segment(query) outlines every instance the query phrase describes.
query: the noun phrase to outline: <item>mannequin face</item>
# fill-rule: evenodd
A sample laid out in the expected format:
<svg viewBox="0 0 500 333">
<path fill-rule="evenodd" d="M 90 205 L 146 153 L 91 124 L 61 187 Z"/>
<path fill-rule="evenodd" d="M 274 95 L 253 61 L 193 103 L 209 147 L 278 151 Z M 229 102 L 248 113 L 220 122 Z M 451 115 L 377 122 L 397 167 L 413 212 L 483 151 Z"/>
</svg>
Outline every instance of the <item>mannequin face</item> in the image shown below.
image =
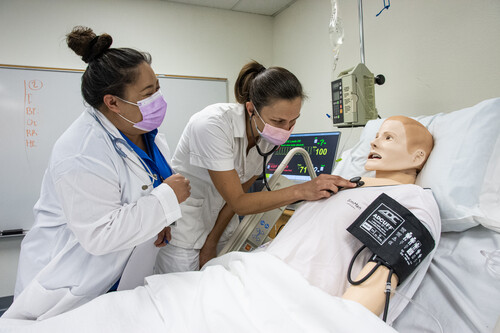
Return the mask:
<svg viewBox="0 0 500 333">
<path fill-rule="evenodd" d="M 378 132 L 375 139 L 371 143 L 371 149 L 364 169 L 371 171 L 396 171 L 415 170 L 424 162 L 425 154 L 422 149 L 416 149 L 413 153 L 408 152 L 408 140 L 412 140 L 407 135 L 404 125 L 400 121 L 388 119 L 383 123 Z"/>
</svg>

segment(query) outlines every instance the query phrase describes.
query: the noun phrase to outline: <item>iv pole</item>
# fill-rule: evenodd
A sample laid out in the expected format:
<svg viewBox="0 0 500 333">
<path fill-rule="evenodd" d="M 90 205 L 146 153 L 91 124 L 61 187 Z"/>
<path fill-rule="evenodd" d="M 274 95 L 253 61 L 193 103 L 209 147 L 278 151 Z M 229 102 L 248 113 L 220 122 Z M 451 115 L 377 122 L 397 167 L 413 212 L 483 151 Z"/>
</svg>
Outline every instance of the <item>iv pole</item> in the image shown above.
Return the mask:
<svg viewBox="0 0 500 333">
<path fill-rule="evenodd" d="M 363 16 L 363 11 L 362 0 L 358 0 L 358 11 L 359 25 L 360 47 L 360 59 L 362 64 L 365 65 L 365 60 L 364 41 L 364 37 Z M 385 83 L 385 78 L 381 73 L 374 78 L 376 84 L 381 85 Z"/>
<path fill-rule="evenodd" d="M 363 15 L 362 0 L 358 0 L 358 9 L 359 25 L 360 45 L 360 55 L 361 63 L 365 64 L 364 44 L 364 36 L 363 19 Z"/>
<path fill-rule="evenodd" d="M 375 99 L 374 84 L 382 85 L 385 81 L 385 77 L 381 74 L 374 76 L 365 65 L 363 11 L 362 0 L 358 0 L 358 15 L 359 27 L 360 49 L 360 63 L 354 67 L 340 73 L 337 79 L 332 82 L 332 92 L 333 124 L 339 127 L 343 127 L 364 126 L 368 120 L 375 119 L 379 116 L 375 106 Z"/>
</svg>

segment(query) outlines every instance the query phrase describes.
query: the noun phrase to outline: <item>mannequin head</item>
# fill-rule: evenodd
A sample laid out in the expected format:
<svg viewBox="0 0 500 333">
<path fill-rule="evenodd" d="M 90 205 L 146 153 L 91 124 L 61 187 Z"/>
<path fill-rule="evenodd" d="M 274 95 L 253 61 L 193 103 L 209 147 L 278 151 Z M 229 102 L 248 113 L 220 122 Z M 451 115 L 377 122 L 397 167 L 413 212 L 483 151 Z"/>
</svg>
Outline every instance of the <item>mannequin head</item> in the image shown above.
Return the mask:
<svg viewBox="0 0 500 333">
<path fill-rule="evenodd" d="M 429 131 L 420 123 L 414 119 L 403 116 L 394 116 L 385 120 L 371 144 L 370 154 L 365 165 L 366 170 L 378 172 L 376 177 L 394 178 L 389 176 L 400 174 L 404 174 L 413 177 L 413 183 L 417 173 L 423 167 L 433 147 L 433 138 Z"/>
</svg>

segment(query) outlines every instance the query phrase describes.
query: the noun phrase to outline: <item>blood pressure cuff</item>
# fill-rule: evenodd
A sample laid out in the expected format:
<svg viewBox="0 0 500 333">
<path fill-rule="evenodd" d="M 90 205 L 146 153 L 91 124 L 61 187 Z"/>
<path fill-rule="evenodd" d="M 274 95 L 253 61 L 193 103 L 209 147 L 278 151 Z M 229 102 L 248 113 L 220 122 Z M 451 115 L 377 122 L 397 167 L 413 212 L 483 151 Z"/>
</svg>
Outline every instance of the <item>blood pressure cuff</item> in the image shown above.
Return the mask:
<svg viewBox="0 0 500 333">
<path fill-rule="evenodd" d="M 367 208 L 346 230 L 363 243 L 367 247 L 382 261 L 382 265 L 392 268 L 398 277 L 398 285 L 407 278 L 433 249 L 435 246 L 435 242 L 432 236 L 425 226 L 410 211 L 388 195 L 382 192 Z"/>
</svg>

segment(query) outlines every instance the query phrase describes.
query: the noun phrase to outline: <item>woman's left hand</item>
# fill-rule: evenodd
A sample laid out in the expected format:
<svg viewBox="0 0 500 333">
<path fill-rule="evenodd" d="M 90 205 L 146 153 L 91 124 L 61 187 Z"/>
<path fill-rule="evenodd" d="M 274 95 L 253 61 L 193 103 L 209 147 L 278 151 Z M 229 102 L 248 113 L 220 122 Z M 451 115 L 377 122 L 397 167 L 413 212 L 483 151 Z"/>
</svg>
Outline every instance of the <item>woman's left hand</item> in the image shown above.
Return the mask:
<svg viewBox="0 0 500 333">
<path fill-rule="evenodd" d="M 206 241 L 202 248 L 200 249 L 199 260 L 199 268 L 201 269 L 204 265 L 205 263 L 214 258 L 217 256 L 217 246 L 216 244 L 212 244 Z"/>
<path fill-rule="evenodd" d="M 158 235 L 157 239 L 154 243 L 155 246 L 158 247 L 164 247 L 171 239 L 171 231 L 170 227 L 165 227 Z"/>
</svg>

